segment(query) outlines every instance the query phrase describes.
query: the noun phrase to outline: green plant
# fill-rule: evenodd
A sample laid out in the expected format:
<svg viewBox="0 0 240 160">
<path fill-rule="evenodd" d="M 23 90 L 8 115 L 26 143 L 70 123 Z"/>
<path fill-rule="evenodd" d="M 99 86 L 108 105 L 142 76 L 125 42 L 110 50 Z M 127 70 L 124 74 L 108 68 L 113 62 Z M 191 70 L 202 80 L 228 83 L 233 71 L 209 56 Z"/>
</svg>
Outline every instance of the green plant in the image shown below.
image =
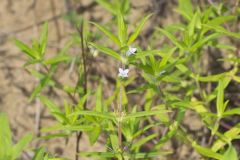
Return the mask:
<svg viewBox="0 0 240 160">
<path fill-rule="evenodd" d="M 88 23 L 82 20 L 77 27 L 77 32 L 73 37 L 55 57 L 49 59 L 45 58 L 48 28 L 45 24 L 39 41 L 33 41 L 32 48 L 17 40 L 16 45 L 30 57 L 25 66 L 37 63 L 42 67 L 40 72 L 28 68 L 29 73 L 39 78 L 40 82 L 31 95 L 30 100 L 39 97 L 41 101 L 49 110 L 57 122 L 54 126 L 43 128 L 42 132 L 50 133 L 42 138 L 69 137 L 76 133 L 76 160 L 81 156 L 103 159 L 149 159 L 153 157 L 166 156 L 172 153 L 172 151 L 163 149 L 164 144 L 174 137 L 178 137 L 204 157 L 222 160 L 228 159 L 237 160 L 238 156 L 232 141 L 239 138 L 240 134 L 239 123 L 224 133 L 219 130 L 221 120 L 233 115 L 240 115 L 240 108 L 229 108 L 224 93 L 231 82 L 240 83 L 239 70 L 239 58 L 234 54 L 237 49 L 231 44 L 221 44 L 222 38 L 231 39 L 239 39 L 240 34 L 226 30 L 223 26 L 236 19 L 237 14 L 226 11 L 222 3 L 217 6 L 208 6 L 203 9 L 193 7 L 190 0 L 179 0 L 179 6 L 176 10 L 184 19 L 182 23 L 170 25 L 164 28 L 157 27 L 149 40 L 146 51 L 135 42 L 146 22 L 155 14 L 149 14 L 143 18 L 129 35 L 128 29 L 132 24 L 127 22 L 127 16 L 130 10 L 130 2 L 125 0 L 110 2 L 106 0 L 97 0 L 97 2 L 109 11 L 113 18 L 111 23 L 118 27 L 109 29 L 95 22 L 89 22 L 106 36 L 114 47 L 108 47 L 95 41 L 94 36 L 90 34 Z M 102 52 L 111 57 L 119 64 L 119 72 L 115 82 L 115 88 L 110 97 L 104 96 L 103 84 L 100 82 L 95 90 L 88 85 L 89 77 L 89 62 L 95 55 L 88 54 L 90 50 Z M 184 114 L 190 110 L 195 112 L 201 119 L 204 125 L 211 133 L 208 144 L 203 146 L 188 133 L 183 125 Z M 228 51 L 219 61 L 229 63 L 230 69 L 217 74 L 208 73 L 202 65 L 202 59 L 210 48 Z M 78 80 L 76 85 L 70 86 L 60 83 L 54 76 L 56 70 L 62 62 L 70 63 L 74 61 L 78 67 Z M 83 133 L 87 134 L 92 145 L 96 143 L 102 134 L 104 134 L 106 150 L 102 152 L 86 152 L 80 151 L 79 141 Z M 62 91 L 68 95 L 71 101 L 66 101 L 63 109 L 53 102 L 50 97 L 44 95 L 42 90 L 48 86 Z M 68 49 L 80 44 L 81 56 L 77 57 L 72 57 L 67 54 Z M 140 94 L 143 98 L 142 103 L 132 104 L 127 97 L 131 94 L 135 95 Z M 159 50 L 156 43 L 163 35 L 171 41 L 166 43 Z M 141 79 L 141 85 L 129 90 L 127 88 L 130 84 L 134 84 L 136 79 Z M 204 87 L 205 83 L 215 86 L 208 90 Z M 141 75 L 133 75 L 132 70 L 140 71 Z M 151 145 L 146 152 L 143 148 L 147 143 Z M 43 150 L 38 150 L 41 158 L 44 154 Z M 91 97 L 95 97 L 91 106 L 87 102 L 92 100 Z M 112 107 L 114 103 L 117 107 Z M 112 32 L 116 29 L 117 33 Z M 214 103 L 214 109 L 211 108 Z"/>
<path fill-rule="evenodd" d="M 0 113 L 0 122 L 1 126 L 0 131 L 0 160 L 14 160 L 18 158 L 23 150 L 26 146 L 31 140 L 33 135 L 29 134 L 20 139 L 17 144 L 14 145 L 12 141 L 12 135 L 9 124 L 7 115 L 3 113 Z"/>
</svg>

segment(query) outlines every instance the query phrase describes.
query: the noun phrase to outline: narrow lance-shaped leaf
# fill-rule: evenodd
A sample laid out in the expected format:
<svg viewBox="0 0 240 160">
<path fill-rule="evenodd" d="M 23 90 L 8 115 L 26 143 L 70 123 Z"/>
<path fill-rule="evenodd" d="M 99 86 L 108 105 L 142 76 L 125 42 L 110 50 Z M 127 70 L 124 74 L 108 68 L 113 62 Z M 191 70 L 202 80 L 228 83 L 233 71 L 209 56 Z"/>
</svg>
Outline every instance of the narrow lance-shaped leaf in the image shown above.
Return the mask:
<svg viewBox="0 0 240 160">
<path fill-rule="evenodd" d="M 32 139 L 33 135 L 32 134 L 28 134 L 22 138 L 13 148 L 13 156 L 12 154 L 13 159 L 14 159 L 18 158 L 23 150 L 26 146 Z"/>
<path fill-rule="evenodd" d="M 147 142 L 156 137 L 157 137 L 157 134 L 153 134 L 151 135 L 150 135 L 141 139 L 134 143 L 133 144 L 131 147 L 132 150 L 139 150 L 140 147 Z"/>
<path fill-rule="evenodd" d="M 218 88 L 217 101 L 217 110 L 218 116 L 219 116 L 221 117 L 224 111 L 224 86 L 222 78 L 221 80 L 219 80 Z"/>
<path fill-rule="evenodd" d="M 240 108 L 236 108 L 228 110 L 223 113 L 223 117 L 229 116 L 232 115 L 240 115 Z"/>
<path fill-rule="evenodd" d="M 169 131 L 165 134 L 167 135 L 162 136 L 160 140 L 159 139 L 158 143 L 153 147 L 158 150 L 162 147 L 162 145 L 166 144 L 164 143 L 166 142 L 176 134 L 177 130 L 179 125 L 178 122 L 175 121 L 174 123 L 169 126 Z"/>
<path fill-rule="evenodd" d="M 79 153 L 79 156 L 84 157 L 99 158 L 101 159 L 106 158 L 115 158 L 116 154 L 113 152 L 83 152 Z"/>
<path fill-rule="evenodd" d="M 117 16 L 118 26 L 118 36 L 121 43 L 121 47 L 125 45 L 127 36 L 127 28 L 125 23 L 124 18 L 121 12 L 119 11 Z"/>
<path fill-rule="evenodd" d="M 108 123 L 108 127 L 110 135 L 109 136 L 113 150 L 116 151 L 118 151 L 119 147 L 118 141 L 118 137 L 115 131 L 115 129 L 112 123 L 112 122 L 109 121 Z"/>
<path fill-rule="evenodd" d="M 122 0 L 124 1 L 120 1 L 121 11 L 122 13 L 126 14 L 127 12 L 128 10 L 129 12 L 130 4 L 130 0 Z"/>
<path fill-rule="evenodd" d="M 113 4 L 110 3 L 109 0 L 96 0 L 97 4 L 98 3 L 106 9 L 112 13 L 116 15 L 117 14 L 116 10 L 113 5 Z"/>
<path fill-rule="evenodd" d="M 5 157 L 11 150 L 12 140 L 11 142 L 12 138 L 12 137 L 10 128 L 7 115 L 4 113 L 0 113 L 0 125 L 1 123 L 0 132 L 0 158 L 3 157 Z"/>
<path fill-rule="evenodd" d="M 41 132 L 45 132 L 58 131 L 67 131 L 65 130 L 72 131 L 89 131 L 93 129 L 93 126 L 87 125 L 63 125 L 59 123 L 58 123 L 54 125 L 49 127 L 43 128 L 42 127 Z"/>
<path fill-rule="evenodd" d="M 238 39 L 240 38 L 240 33 L 237 33 L 231 32 L 227 30 L 221 26 L 212 25 L 208 24 L 205 24 L 204 26 L 211 29 L 215 30 L 215 31 L 220 33 L 223 34 L 224 34 L 231 37 Z"/>
<path fill-rule="evenodd" d="M 66 55 L 58 55 L 58 56 L 48 59 L 43 62 L 45 65 L 54 64 L 62 62 L 67 61 L 71 58 L 70 57 Z"/>
<path fill-rule="evenodd" d="M 221 155 L 217 153 L 216 153 L 210 149 L 208 148 L 203 147 L 197 144 L 195 143 L 197 142 L 193 142 L 192 145 L 195 150 L 202 155 L 206 157 L 214 158 L 218 160 L 222 160 L 222 155 Z"/>
<path fill-rule="evenodd" d="M 140 23 L 131 35 L 129 39 L 128 40 L 127 44 L 129 45 L 137 38 L 143 27 L 146 22 L 152 15 L 153 14 L 148 14 L 150 15 L 145 16 L 141 21 Z"/>
<path fill-rule="evenodd" d="M 92 42 L 88 43 L 100 51 L 116 59 L 117 60 L 121 61 L 121 57 L 118 53 L 111 49 L 100 45 L 98 45 L 94 43 L 90 43 Z"/>
<path fill-rule="evenodd" d="M 219 33 L 215 33 L 208 35 L 208 36 L 203 38 L 197 42 L 193 45 L 191 46 L 190 51 L 193 52 L 194 52 L 203 45 L 211 40 L 218 38 L 220 35 Z"/>
<path fill-rule="evenodd" d="M 188 29 L 189 37 L 192 37 L 194 33 L 195 28 L 196 26 L 197 18 L 199 18 L 199 12 L 196 12 L 191 20 L 191 22 L 189 24 Z"/>
<path fill-rule="evenodd" d="M 123 120 L 126 120 L 132 118 L 137 118 L 151 116 L 159 114 L 169 112 L 166 110 L 156 110 L 154 111 L 145 111 L 133 113 L 127 115 L 123 117 Z"/>
<path fill-rule="evenodd" d="M 133 153 L 128 156 L 131 157 L 133 159 L 149 159 L 155 157 L 160 157 L 171 154 L 173 153 L 170 151 L 160 151 L 158 152 L 152 152 L 140 153 L 142 152 L 138 153 Z"/>
<path fill-rule="evenodd" d="M 35 156 L 34 154 L 33 160 L 43 160 L 44 159 L 45 149 L 44 148 L 40 148 L 35 151 Z"/>
<path fill-rule="evenodd" d="M 89 142 L 90 140 L 91 145 L 94 145 L 98 139 L 100 135 L 102 130 L 100 125 L 96 124 L 94 124 L 93 127 L 93 129 L 87 132 L 89 137 Z"/>
<path fill-rule="evenodd" d="M 69 115 L 69 116 L 78 115 L 83 115 L 96 117 L 108 119 L 113 120 L 115 120 L 115 116 L 107 112 L 105 113 L 101 112 L 89 111 L 78 111 L 76 112 L 75 112 Z"/>
<path fill-rule="evenodd" d="M 230 129 L 231 130 L 226 131 L 223 136 L 224 136 L 224 137 L 220 139 L 220 138 L 213 144 L 211 149 L 215 152 L 216 152 L 222 148 L 227 144 L 231 142 L 232 140 L 237 138 L 240 133 L 240 123 L 238 124 Z"/>
<path fill-rule="evenodd" d="M 102 112 L 103 111 L 102 100 L 102 87 L 103 86 L 99 85 L 96 92 L 96 105 L 95 110 L 98 112 Z"/>
<path fill-rule="evenodd" d="M 193 15 L 193 9 L 192 5 L 191 0 L 179 0 L 179 7 L 177 11 L 181 13 L 183 17 L 190 21 Z"/>
<path fill-rule="evenodd" d="M 184 45 L 179 42 L 174 36 L 175 35 L 173 35 L 167 31 L 163 29 L 160 28 L 156 28 L 161 32 L 168 38 L 173 42 L 171 43 L 174 43 L 178 48 L 183 49 L 184 49 Z"/>
<path fill-rule="evenodd" d="M 50 111 L 55 118 L 60 122 L 62 123 L 62 122 L 66 121 L 66 117 L 64 117 L 64 114 L 60 111 L 59 107 L 46 97 L 42 96 L 40 96 L 40 99 L 43 104 L 46 105 L 46 106 Z"/>
<path fill-rule="evenodd" d="M 119 46 L 121 46 L 121 44 L 117 36 L 115 36 L 112 32 L 108 31 L 105 27 L 93 22 L 90 22 L 93 24 L 102 32 L 109 38 L 111 39 L 109 40 L 111 40 Z"/>
<path fill-rule="evenodd" d="M 223 159 L 221 160 L 239 160 L 237 152 L 235 148 L 231 145 L 230 145 L 225 153 L 224 152 Z"/>
<path fill-rule="evenodd" d="M 236 16 L 219 16 L 211 20 L 206 24 L 211 25 L 217 25 L 215 26 L 220 25 L 228 21 L 230 21 L 236 19 Z"/>
<path fill-rule="evenodd" d="M 31 58 L 34 59 L 38 57 L 38 55 L 30 48 L 25 44 L 22 42 L 18 40 L 15 40 L 15 42 L 16 46 L 20 49 Z"/>
<path fill-rule="evenodd" d="M 48 24 L 49 23 L 45 22 L 43 28 L 42 33 L 41 31 L 40 41 L 41 49 L 41 53 L 40 53 L 42 57 L 45 53 L 46 47 L 47 46 L 48 32 Z"/>
</svg>

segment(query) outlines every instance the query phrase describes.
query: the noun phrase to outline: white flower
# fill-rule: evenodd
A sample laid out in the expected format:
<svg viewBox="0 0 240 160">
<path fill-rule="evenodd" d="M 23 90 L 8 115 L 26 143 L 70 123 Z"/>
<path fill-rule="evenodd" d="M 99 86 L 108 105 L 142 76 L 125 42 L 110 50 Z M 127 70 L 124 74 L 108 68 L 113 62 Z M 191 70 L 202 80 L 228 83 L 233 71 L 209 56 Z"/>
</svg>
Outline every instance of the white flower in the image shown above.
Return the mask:
<svg viewBox="0 0 240 160">
<path fill-rule="evenodd" d="M 126 53 L 127 57 L 128 56 L 135 54 L 135 53 L 137 50 L 137 48 L 132 48 L 134 47 L 129 46 L 129 48 L 127 52 Z"/>
<path fill-rule="evenodd" d="M 164 70 L 160 72 L 160 75 L 164 75 L 162 74 L 166 73 L 166 70 Z"/>
<path fill-rule="evenodd" d="M 128 75 L 129 69 L 125 69 L 119 68 L 119 72 L 118 76 L 124 78 L 128 77 Z"/>
</svg>

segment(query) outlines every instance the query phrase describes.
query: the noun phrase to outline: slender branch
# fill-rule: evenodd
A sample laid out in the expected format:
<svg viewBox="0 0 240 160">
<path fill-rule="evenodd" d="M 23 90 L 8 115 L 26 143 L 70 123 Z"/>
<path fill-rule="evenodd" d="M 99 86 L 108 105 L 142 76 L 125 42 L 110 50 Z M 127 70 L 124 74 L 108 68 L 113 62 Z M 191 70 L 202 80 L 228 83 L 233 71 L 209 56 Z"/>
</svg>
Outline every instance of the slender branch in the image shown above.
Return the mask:
<svg viewBox="0 0 240 160">
<path fill-rule="evenodd" d="M 81 24 L 79 29 L 77 26 L 77 30 L 80 35 L 81 39 L 81 53 L 83 69 L 84 75 L 83 73 L 84 79 L 83 85 L 84 89 L 84 93 L 86 96 L 87 92 L 87 56 L 85 52 L 84 39 L 84 23 L 83 20 Z M 78 160 L 79 158 L 78 154 L 80 151 L 80 140 L 82 136 L 82 131 L 76 133 L 76 153 L 75 160 Z M 78 77 L 77 87 L 76 85 L 75 89 L 75 93 L 79 84 L 79 81 L 80 77 Z M 86 109 L 87 105 L 87 100 L 84 104 L 83 108 Z"/>
<path fill-rule="evenodd" d="M 119 115 L 118 122 L 118 140 L 119 148 L 122 149 L 122 115 L 123 117 L 122 112 L 122 86 L 120 83 L 119 101 L 118 104 L 118 117 Z"/>
<path fill-rule="evenodd" d="M 60 43 L 61 39 L 61 34 L 59 24 L 58 19 L 53 19 L 54 24 L 56 28 L 56 30 L 57 42 Z M 52 0 L 50 1 L 51 9 L 53 17 L 56 17 L 57 16 L 55 2 L 54 4 L 54 0 Z M 59 51 L 59 48 L 56 49 Z"/>
<path fill-rule="evenodd" d="M 41 117 L 40 113 L 41 115 L 41 104 L 39 98 L 36 98 L 35 105 L 35 124 L 36 124 L 35 128 L 35 132 L 37 136 L 40 136 L 41 135 L 40 130 L 41 126 L 40 123 L 41 123 L 40 121 Z M 34 0 L 33 12 L 34 20 L 34 24 L 33 29 L 35 33 L 37 33 L 38 36 L 39 34 L 39 29 L 37 23 L 38 25 L 37 19 L 36 6 L 37 8 L 36 2 L 37 4 L 37 0 Z M 40 71 L 40 65 L 38 64 L 37 63 L 35 67 L 37 71 Z M 37 78 L 37 83 L 40 83 L 40 79 Z"/>
<path fill-rule="evenodd" d="M 122 99 L 123 90 L 122 86 L 123 87 L 121 80 L 120 83 L 120 87 L 119 96 L 118 107 L 117 111 L 118 109 L 118 122 L 117 127 L 118 137 L 118 141 L 119 149 L 121 150 L 123 149 L 122 142 L 122 120 L 123 116 L 122 118 L 123 114 Z M 120 68 L 121 66 L 124 70 L 125 68 L 125 64 L 121 62 L 120 64 Z"/>
</svg>

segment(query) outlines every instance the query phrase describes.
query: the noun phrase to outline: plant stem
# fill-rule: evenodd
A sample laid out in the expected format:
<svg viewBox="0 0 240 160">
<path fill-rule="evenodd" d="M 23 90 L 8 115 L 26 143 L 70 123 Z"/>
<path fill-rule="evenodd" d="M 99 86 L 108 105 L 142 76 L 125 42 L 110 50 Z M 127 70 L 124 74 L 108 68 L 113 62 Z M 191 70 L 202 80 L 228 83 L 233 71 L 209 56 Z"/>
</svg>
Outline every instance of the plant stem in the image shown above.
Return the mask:
<svg viewBox="0 0 240 160">
<path fill-rule="evenodd" d="M 84 23 L 82 20 L 80 27 L 81 28 L 77 28 L 78 33 L 80 34 L 81 42 L 81 53 L 83 69 L 84 82 L 83 83 L 84 91 L 84 95 L 88 94 L 87 93 L 87 56 L 85 52 L 84 39 L 84 31 L 83 26 L 84 28 Z M 82 136 L 82 131 L 76 133 L 76 153 L 75 160 L 78 160 L 79 158 L 78 154 L 80 151 L 80 140 Z M 79 84 L 80 77 L 78 77 L 77 87 L 76 85 L 75 89 L 75 93 Z M 87 100 L 83 105 L 83 109 L 86 109 L 87 104 Z"/>
<path fill-rule="evenodd" d="M 122 149 L 122 85 L 120 81 L 120 89 L 119 96 L 118 111 L 118 117 L 119 115 L 118 120 L 118 140 L 119 148 Z"/>
<path fill-rule="evenodd" d="M 82 136 L 82 132 L 76 132 L 76 148 L 75 153 L 76 151 L 75 160 L 78 160 L 79 157 L 78 154 L 80 150 L 80 140 Z"/>
<path fill-rule="evenodd" d="M 39 98 L 36 98 L 35 105 L 36 105 L 35 108 L 35 124 L 36 124 L 35 128 L 35 132 L 38 138 L 39 137 L 41 136 L 40 129 L 41 127 L 40 125 L 41 121 L 40 123 L 41 119 L 41 104 Z M 37 15 L 36 10 L 37 4 L 36 6 L 37 0 L 36 0 L 32 3 L 34 4 L 33 8 L 34 22 L 34 28 L 33 26 L 34 31 L 38 34 L 36 35 L 39 35 L 39 29 L 37 23 L 38 23 L 37 20 Z M 36 71 L 40 71 L 40 65 L 38 64 L 36 64 L 35 69 L 36 67 Z M 36 81 L 39 85 L 40 82 L 40 79 L 38 78 L 37 77 Z"/>
</svg>

